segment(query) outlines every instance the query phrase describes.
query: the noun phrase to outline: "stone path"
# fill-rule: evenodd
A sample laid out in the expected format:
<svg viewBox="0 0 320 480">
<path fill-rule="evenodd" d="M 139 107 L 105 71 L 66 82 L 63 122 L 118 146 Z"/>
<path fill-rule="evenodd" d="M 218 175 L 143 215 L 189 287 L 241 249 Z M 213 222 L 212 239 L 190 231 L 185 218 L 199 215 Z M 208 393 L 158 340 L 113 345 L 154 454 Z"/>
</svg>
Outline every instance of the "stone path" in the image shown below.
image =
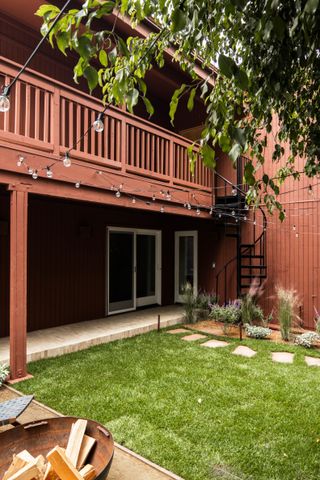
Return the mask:
<svg viewBox="0 0 320 480">
<path fill-rule="evenodd" d="M 181 328 L 166 331 L 172 334 L 188 333 L 188 335 L 180 337 L 183 341 L 192 341 L 203 340 L 208 336 L 197 333 L 191 334 L 192 330 Z M 271 358 L 273 362 L 285 364 L 293 364 L 294 358 L 294 353 L 286 352 L 271 352 Z M 250 358 L 254 357 L 257 353 L 256 351 L 248 347 L 243 345 L 239 345 L 232 352 L 232 354 L 243 357 Z M 199 344 L 201 346 L 211 348 L 216 348 L 229 346 L 230 343 L 220 340 L 212 339 L 207 341 Z M 305 356 L 305 361 L 308 366 L 313 366 L 320 367 L 320 358 Z"/>
</svg>

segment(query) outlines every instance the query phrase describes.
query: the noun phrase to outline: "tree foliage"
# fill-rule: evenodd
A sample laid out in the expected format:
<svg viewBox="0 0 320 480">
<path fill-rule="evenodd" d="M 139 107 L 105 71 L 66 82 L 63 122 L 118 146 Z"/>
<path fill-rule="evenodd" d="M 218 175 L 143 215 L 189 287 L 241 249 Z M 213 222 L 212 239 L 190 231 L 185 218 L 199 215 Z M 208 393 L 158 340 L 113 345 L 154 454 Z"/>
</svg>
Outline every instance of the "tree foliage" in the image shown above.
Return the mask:
<svg viewBox="0 0 320 480">
<path fill-rule="evenodd" d="M 290 174 L 298 179 L 300 173 L 295 164 L 296 157 L 305 157 L 304 173 L 311 177 L 320 172 L 320 110 L 319 106 L 320 50 L 320 0 L 126 0 L 120 1 L 86 0 L 79 9 L 72 9 L 63 16 L 50 34 L 49 41 L 65 54 L 69 48 L 80 56 L 74 68 L 74 81 L 84 75 L 91 91 L 100 86 L 104 103 L 125 104 L 131 112 L 141 96 L 149 114 L 153 115 L 153 107 L 147 96 L 147 88 L 143 77 L 154 64 L 161 68 L 164 64 L 164 54 L 169 47 L 175 47 L 174 61 L 179 62 L 182 70 L 190 74 L 190 83 L 181 85 L 173 94 L 169 113 L 172 123 L 182 95 L 188 95 L 187 108 L 193 110 L 195 95 L 201 96 L 206 107 L 207 116 L 205 127 L 199 140 L 206 165 L 215 166 L 214 150 L 217 145 L 235 162 L 239 155 L 247 151 L 252 159 L 246 168 L 245 179 L 250 186 L 248 197 L 250 202 L 257 203 L 263 198 L 270 210 L 282 207 L 275 197 L 279 192 L 279 186 Z M 124 40 L 117 35 L 115 26 L 110 30 L 97 30 L 93 27 L 95 19 L 120 12 L 130 17 L 133 26 L 150 17 L 159 26 L 159 33 L 152 33 L 146 38 L 135 36 Z M 260 180 L 256 172 L 264 162 L 264 151 L 275 114 L 279 122 L 279 128 L 276 134 L 273 160 L 278 161 L 284 154 L 283 143 L 289 143 L 290 155 L 285 165 L 280 168 L 275 180 L 265 175 Z M 40 7 L 37 14 L 43 18 L 42 34 L 45 34 L 59 11 L 57 7 L 47 4 Z M 203 68 L 209 72 L 206 80 L 197 76 L 195 66 L 200 57 Z"/>
</svg>

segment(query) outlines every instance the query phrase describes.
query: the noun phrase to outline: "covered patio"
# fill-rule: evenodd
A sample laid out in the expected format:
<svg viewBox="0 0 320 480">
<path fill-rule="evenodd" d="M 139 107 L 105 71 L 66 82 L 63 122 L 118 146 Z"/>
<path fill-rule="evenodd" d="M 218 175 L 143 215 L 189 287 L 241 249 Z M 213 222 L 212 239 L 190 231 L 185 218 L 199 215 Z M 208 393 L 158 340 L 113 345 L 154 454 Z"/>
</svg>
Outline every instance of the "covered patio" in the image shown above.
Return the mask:
<svg viewBox="0 0 320 480">
<path fill-rule="evenodd" d="M 183 321 L 183 310 L 182 306 L 172 305 L 170 306 L 158 307 L 135 311 L 98 319 L 33 331 L 27 334 L 27 362 L 36 361 L 40 359 L 62 355 L 84 349 L 96 345 L 135 336 L 136 335 L 154 330 L 158 327 L 158 315 L 160 315 L 160 326 L 163 327 L 174 325 Z M 4 362 L 9 363 L 9 356 L 10 344 L 9 337 L 0 338 L 0 362 Z"/>
</svg>

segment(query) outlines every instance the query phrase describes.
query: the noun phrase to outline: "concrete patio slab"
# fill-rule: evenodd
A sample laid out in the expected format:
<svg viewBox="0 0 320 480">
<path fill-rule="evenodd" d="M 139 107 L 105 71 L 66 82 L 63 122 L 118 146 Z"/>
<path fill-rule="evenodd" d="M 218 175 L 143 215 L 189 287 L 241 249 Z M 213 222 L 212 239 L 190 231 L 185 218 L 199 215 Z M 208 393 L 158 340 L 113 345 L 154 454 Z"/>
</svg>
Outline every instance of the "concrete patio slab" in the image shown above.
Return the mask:
<svg viewBox="0 0 320 480">
<path fill-rule="evenodd" d="M 174 305 L 172 306 L 150 308 L 132 312 L 110 316 L 105 318 L 77 323 L 46 329 L 29 332 L 27 336 L 27 362 L 36 361 L 44 358 L 53 357 L 85 349 L 92 346 L 130 337 L 131 337 L 157 329 L 158 315 L 160 315 L 160 327 L 167 327 L 175 325 L 184 321 L 183 307 Z M 9 362 L 9 337 L 4 338 L 0 338 L 0 363 Z"/>
<path fill-rule="evenodd" d="M 119 444 L 115 443 L 114 457 L 108 477 L 108 480 L 184 480 L 183 479 L 161 467 L 133 452 Z M 58 416 L 63 416 L 57 412 L 34 400 L 23 414 L 19 418 L 19 422 L 23 424 L 33 421 L 43 420 Z M 0 388 L 0 402 L 14 398 L 22 394 L 9 387 L 5 386 Z M 0 427 L 0 432 L 8 428 L 13 428 L 10 426 Z"/>
<path fill-rule="evenodd" d="M 206 335 L 198 334 L 192 334 L 190 335 L 189 335 L 182 337 L 182 340 L 189 341 L 194 341 L 206 338 L 208 337 Z"/>
<path fill-rule="evenodd" d="M 239 346 L 232 352 L 232 354 L 245 357 L 250 358 L 254 357 L 257 353 L 257 352 L 246 346 L 241 346 L 243 345 Z"/>
<path fill-rule="evenodd" d="M 294 355 L 293 353 L 285 352 L 272 352 L 272 361 L 279 363 L 291 364 L 293 363 Z"/>
<path fill-rule="evenodd" d="M 190 330 L 183 328 L 176 328 L 178 329 L 169 330 L 165 333 L 173 334 L 188 333 L 190 332 Z"/>
<path fill-rule="evenodd" d="M 311 357 L 309 356 L 305 356 L 305 362 L 306 362 L 308 366 L 316 366 L 320 367 L 320 358 Z"/>
<path fill-rule="evenodd" d="M 208 341 L 203 343 L 199 346 L 211 348 L 225 347 L 229 345 L 229 343 L 224 341 L 216 340 L 210 340 Z"/>
</svg>

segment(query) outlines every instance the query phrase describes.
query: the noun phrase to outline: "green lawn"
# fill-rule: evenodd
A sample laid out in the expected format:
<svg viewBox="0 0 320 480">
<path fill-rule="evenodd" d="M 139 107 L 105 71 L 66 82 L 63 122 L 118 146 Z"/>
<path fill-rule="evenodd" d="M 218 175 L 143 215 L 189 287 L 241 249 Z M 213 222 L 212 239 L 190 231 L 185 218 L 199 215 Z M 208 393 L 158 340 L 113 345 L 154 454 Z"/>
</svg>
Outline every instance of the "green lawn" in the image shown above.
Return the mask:
<svg viewBox="0 0 320 480">
<path fill-rule="evenodd" d="M 311 352 L 299 347 L 287 347 L 264 341 L 247 340 L 242 343 L 257 350 L 258 354 L 252 360 L 229 354 L 239 342 L 233 341 L 230 347 L 215 349 L 203 348 L 180 340 L 179 336 L 154 332 L 141 336 L 91 348 L 87 350 L 30 364 L 29 371 L 36 377 L 16 385 L 24 393 L 34 393 L 37 399 L 62 413 L 93 418 L 105 424 L 112 432 L 116 441 L 189 480 L 202 480 L 215 478 L 269 480 L 318 479 L 320 474 L 320 369 L 305 366 L 303 356 Z M 274 364 L 269 358 L 272 350 L 296 351 L 294 365 Z"/>
</svg>

